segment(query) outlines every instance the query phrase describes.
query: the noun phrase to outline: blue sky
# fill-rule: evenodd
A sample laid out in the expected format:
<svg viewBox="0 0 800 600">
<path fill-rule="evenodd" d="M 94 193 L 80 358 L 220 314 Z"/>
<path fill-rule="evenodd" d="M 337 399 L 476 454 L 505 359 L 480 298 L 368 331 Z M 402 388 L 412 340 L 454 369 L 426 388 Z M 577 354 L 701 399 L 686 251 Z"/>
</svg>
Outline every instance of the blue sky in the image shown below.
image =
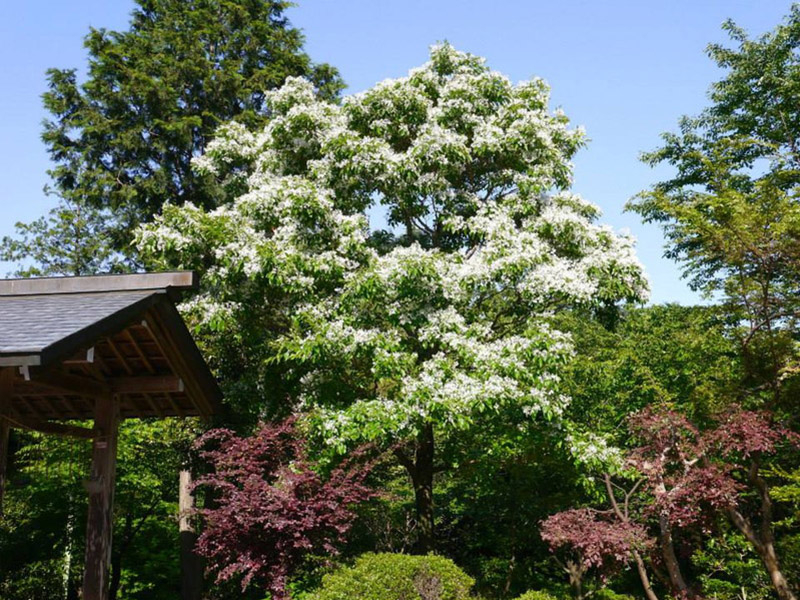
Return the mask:
<svg viewBox="0 0 800 600">
<path fill-rule="evenodd" d="M 300 5 L 289 10 L 291 21 L 306 32 L 308 51 L 314 59 L 337 65 L 352 92 L 360 91 L 383 79 L 400 76 L 425 61 L 429 44 L 446 39 L 458 48 L 486 57 L 490 66 L 517 81 L 540 75 L 552 85 L 553 106 L 561 106 L 574 123 L 585 126 L 591 141 L 575 160 L 575 190 L 603 208 L 605 222 L 631 231 L 639 240 L 639 255 L 651 278 L 654 302 L 692 303 L 698 299 L 680 278 L 678 266 L 662 258 L 664 240 L 658 227 L 641 225 L 636 215 L 622 213 L 623 204 L 632 196 L 670 173 L 667 168 L 651 169 L 638 161 L 638 153 L 658 146 L 660 132 L 674 129 L 680 115 L 696 113 L 706 105 L 708 85 L 722 75 L 703 53 L 708 42 L 725 41 L 720 25 L 728 16 L 755 35 L 772 29 L 790 9 L 787 1 L 759 0 L 623 0 L 494 0 L 299 0 Z M 50 67 L 84 67 L 86 59 L 81 40 L 90 26 L 124 30 L 134 3 L 127 0 L 27 0 L 23 2 L 0 0 L 0 54 L 2 61 L 0 100 L 0 236 L 10 234 L 17 220 L 31 220 L 47 211 L 53 201 L 42 193 L 49 161 L 39 136 L 44 116 L 39 95 L 45 90 L 45 70 Z"/>
</svg>

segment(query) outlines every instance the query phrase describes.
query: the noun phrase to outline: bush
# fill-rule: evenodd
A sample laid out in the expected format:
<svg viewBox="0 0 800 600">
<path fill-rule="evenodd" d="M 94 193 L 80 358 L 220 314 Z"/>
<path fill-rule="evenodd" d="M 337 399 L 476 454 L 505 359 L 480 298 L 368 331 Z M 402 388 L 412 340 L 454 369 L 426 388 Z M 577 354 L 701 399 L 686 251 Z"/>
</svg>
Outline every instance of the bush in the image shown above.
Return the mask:
<svg viewBox="0 0 800 600">
<path fill-rule="evenodd" d="M 531 590 L 518 597 L 516 600 L 557 600 L 557 597 L 545 591 L 537 591 Z"/>
<path fill-rule="evenodd" d="M 597 593 L 593 596 L 593 600 L 636 600 L 636 597 L 629 595 L 615 592 L 615 591 L 609 588 L 604 588 L 597 591 Z"/>
<path fill-rule="evenodd" d="M 369 553 L 358 558 L 353 567 L 346 567 L 324 577 L 321 589 L 310 595 L 308 600 L 466 600 L 474 581 L 450 560 L 437 555 L 415 556 L 396 554 L 375 554 Z"/>
</svg>

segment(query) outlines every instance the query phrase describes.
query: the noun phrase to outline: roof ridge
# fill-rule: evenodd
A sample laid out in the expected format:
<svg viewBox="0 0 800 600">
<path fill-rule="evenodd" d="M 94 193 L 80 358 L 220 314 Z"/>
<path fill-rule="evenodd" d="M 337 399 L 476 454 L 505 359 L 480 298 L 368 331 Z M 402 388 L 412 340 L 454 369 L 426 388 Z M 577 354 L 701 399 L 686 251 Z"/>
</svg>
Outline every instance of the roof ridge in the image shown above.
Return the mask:
<svg viewBox="0 0 800 600">
<path fill-rule="evenodd" d="M 197 274 L 191 271 L 174 271 L 172 272 L 121 274 L 109 274 L 85 276 L 8 279 L 0 279 L 0 297 L 55 295 L 120 292 L 179 290 L 195 290 L 199 284 Z"/>
</svg>

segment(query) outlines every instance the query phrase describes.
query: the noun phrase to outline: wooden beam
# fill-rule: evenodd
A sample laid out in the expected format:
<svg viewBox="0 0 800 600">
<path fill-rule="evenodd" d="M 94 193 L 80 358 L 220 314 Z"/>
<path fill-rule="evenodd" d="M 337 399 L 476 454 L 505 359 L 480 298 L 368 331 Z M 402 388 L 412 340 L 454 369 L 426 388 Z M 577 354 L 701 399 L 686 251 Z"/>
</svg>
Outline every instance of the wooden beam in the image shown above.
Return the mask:
<svg viewBox="0 0 800 600">
<path fill-rule="evenodd" d="M 111 554 L 113 514 L 113 503 L 115 479 L 117 443 L 120 406 L 117 397 L 109 395 L 102 399 L 97 399 L 95 405 L 95 437 L 93 445 L 90 479 L 85 483 L 89 498 L 86 543 L 86 559 L 82 595 L 83 600 L 109 600 L 109 578 Z"/>
<path fill-rule="evenodd" d="M 14 368 L 7 368 L 5 369 L 0 369 L 0 517 L 3 513 L 3 502 L 6 484 L 7 474 L 7 467 L 10 425 L 7 416 L 11 408 L 11 399 L 13 390 Z"/>
<path fill-rule="evenodd" d="M 179 525 L 180 547 L 181 593 L 181 600 L 200 600 L 202 596 L 202 589 L 204 565 L 202 559 L 195 552 L 195 548 L 198 537 L 194 527 L 192 518 L 195 510 L 195 500 L 192 488 L 192 475 L 188 469 L 180 470 L 179 479 Z"/>
<path fill-rule="evenodd" d="M 90 439 L 94 438 L 96 434 L 95 430 L 83 427 L 47 421 L 22 418 L 22 416 L 14 419 L 13 424 L 20 428 L 36 432 L 85 439 Z"/>
<path fill-rule="evenodd" d="M 86 350 L 79 353 L 79 355 L 73 357 L 62 361 L 62 365 L 85 365 L 94 363 L 95 357 L 95 349 L 93 345 Z"/>
<path fill-rule="evenodd" d="M 159 407 L 157 403 L 150 394 L 146 393 L 145 392 L 144 396 L 148 404 L 157 417 L 164 418 L 164 413 Z"/>
<path fill-rule="evenodd" d="M 111 392 L 110 387 L 102 383 L 90 378 L 78 376 L 56 371 L 41 371 L 33 374 L 32 377 L 33 382 L 48 388 L 61 392 L 94 399 L 99 400 L 106 398 Z"/>
<path fill-rule="evenodd" d="M 186 374 L 187 395 L 201 416 L 209 419 L 216 411 L 216 407 L 209 402 L 209 396 L 218 391 L 217 385 L 210 373 L 201 355 L 191 339 L 190 333 L 183 347 L 179 349 L 177 340 L 168 334 L 169 328 L 163 323 L 163 319 L 172 319 L 174 329 L 186 327 L 174 306 L 157 305 L 147 313 L 146 321 L 156 344 L 169 363 L 171 369 L 178 374 Z M 199 378 L 201 374 L 206 374 L 208 378 L 205 387 L 192 378 L 192 373 Z M 209 394 L 209 389 L 214 391 Z"/>
<path fill-rule="evenodd" d="M 120 394 L 165 393 L 177 393 L 185 391 L 183 382 L 179 377 L 171 375 L 164 376 L 154 376 L 124 377 L 109 379 L 108 382 L 110 384 L 112 392 Z"/>
<path fill-rule="evenodd" d="M 105 340 L 115 355 L 117 359 L 128 374 L 132 376 L 133 371 L 129 365 L 125 358 L 121 352 L 117 347 L 110 336 Z"/>
<path fill-rule="evenodd" d="M 154 374 L 155 370 L 136 340 L 129 328 L 122 333 L 128 338 L 134 349 L 137 353 L 141 361 L 150 374 Z"/>
</svg>

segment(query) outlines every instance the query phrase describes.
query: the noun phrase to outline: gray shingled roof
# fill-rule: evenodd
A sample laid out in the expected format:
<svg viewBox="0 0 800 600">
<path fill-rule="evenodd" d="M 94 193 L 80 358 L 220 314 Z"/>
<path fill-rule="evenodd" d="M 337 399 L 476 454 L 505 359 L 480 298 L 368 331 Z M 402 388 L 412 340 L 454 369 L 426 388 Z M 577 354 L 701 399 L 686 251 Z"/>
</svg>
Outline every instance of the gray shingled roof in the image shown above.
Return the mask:
<svg viewBox="0 0 800 600">
<path fill-rule="evenodd" d="M 136 309 L 136 305 L 156 295 L 152 290 L 100 293 L 16 296 L 0 296 L 0 356 L 39 355 L 58 344 L 95 326 L 127 309 Z"/>
</svg>

